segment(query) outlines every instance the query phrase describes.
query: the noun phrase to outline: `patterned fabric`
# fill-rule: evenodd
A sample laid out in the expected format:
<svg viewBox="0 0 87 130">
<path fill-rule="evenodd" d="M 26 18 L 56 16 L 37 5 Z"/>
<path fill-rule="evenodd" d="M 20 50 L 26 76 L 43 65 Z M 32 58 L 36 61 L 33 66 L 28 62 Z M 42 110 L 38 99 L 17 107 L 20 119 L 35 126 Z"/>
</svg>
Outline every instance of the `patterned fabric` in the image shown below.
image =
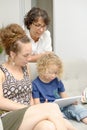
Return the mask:
<svg viewBox="0 0 87 130">
<path fill-rule="evenodd" d="M 0 66 L 1 69 L 4 73 L 6 78 L 2 85 L 4 97 L 12 100 L 16 102 L 17 102 L 28 105 L 29 103 L 30 105 L 30 99 L 32 91 L 31 80 L 30 82 L 29 76 L 27 71 L 27 67 L 26 66 L 22 68 L 24 76 L 25 77 L 21 80 L 18 80 L 14 78 L 12 74 L 10 74 L 8 70 L 1 65 Z"/>
</svg>

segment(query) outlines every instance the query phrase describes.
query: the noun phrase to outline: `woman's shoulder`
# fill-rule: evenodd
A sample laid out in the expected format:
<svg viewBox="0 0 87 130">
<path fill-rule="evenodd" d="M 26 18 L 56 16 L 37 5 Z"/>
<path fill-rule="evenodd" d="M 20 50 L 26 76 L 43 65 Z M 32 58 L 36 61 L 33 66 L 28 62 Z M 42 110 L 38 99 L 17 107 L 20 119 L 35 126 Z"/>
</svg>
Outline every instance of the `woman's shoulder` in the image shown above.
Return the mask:
<svg viewBox="0 0 87 130">
<path fill-rule="evenodd" d="M 49 41 L 51 40 L 51 36 L 49 30 L 47 30 L 42 34 L 41 39 L 44 39 L 42 40 L 46 41 L 44 40 Z"/>
<path fill-rule="evenodd" d="M 1 66 L 0 64 L 0 80 L 4 80 L 5 78 L 4 72 L 2 71 Z"/>
<path fill-rule="evenodd" d="M 1 69 L 0 67 L 0 76 L 4 74 L 2 70 Z"/>
<path fill-rule="evenodd" d="M 50 32 L 51 31 L 47 30 L 43 33 L 43 36 L 47 37 L 45 36 L 50 36 Z"/>
<path fill-rule="evenodd" d="M 3 73 L 4 69 L 5 69 L 1 63 L 0 68 L 0 74 Z"/>
</svg>

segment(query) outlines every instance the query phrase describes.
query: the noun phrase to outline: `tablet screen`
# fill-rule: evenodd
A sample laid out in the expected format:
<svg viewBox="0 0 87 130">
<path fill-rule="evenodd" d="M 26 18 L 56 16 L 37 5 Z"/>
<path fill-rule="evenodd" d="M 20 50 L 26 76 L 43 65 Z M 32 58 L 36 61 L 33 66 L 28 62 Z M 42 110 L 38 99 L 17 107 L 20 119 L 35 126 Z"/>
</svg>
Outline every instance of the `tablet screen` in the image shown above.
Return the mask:
<svg viewBox="0 0 87 130">
<path fill-rule="evenodd" d="M 80 101 L 81 100 L 81 96 L 73 96 L 75 97 L 70 97 L 66 98 L 56 99 L 54 102 L 58 104 L 60 107 L 64 107 L 70 105 L 76 101 Z"/>
</svg>

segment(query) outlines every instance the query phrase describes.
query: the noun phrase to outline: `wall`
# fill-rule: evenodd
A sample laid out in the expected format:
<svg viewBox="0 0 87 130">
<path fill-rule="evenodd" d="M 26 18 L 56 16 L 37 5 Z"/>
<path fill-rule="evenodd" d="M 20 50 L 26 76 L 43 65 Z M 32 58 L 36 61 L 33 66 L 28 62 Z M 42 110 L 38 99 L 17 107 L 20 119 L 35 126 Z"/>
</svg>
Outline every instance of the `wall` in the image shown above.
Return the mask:
<svg viewBox="0 0 87 130">
<path fill-rule="evenodd" d="M 76 58 L 82 58 L 87 60 L 87 35 L 87 0 L 53 0 L 53 37 L 54 41 L 53 44 L 55 52 L 65 60 L 68 60 Z M 23 17 L 26 12 L 31 8 L 31 0 L 7 0 L 9 1 L 4 0 L 0 0 L 0 27 L 3 25 L 14 22 L 18 23 L 22 25 L 23 23 Z"/>
<path fill-rule="evenodd" d="M 56 53 L 60 56 L 61 56 L 62 59 L 67 60 L 80 59 L 78 58 L 86 59 L 87 61 L 87 0 L 54 0 L 53 8 L 54 24 L 54 49 Z"/>
<path fill-rule="evenodd" d="M 15 0 L 8 0 L 8 2 L 5 1 L 7 0 L 0 0 L 0 26 L 5 25 L 11 22 L 15 22 L 19 23 L 19 5 L 18 0 L 13 1 Z"/>
<path fill-rule="evenodd" d="M 37 6 L 35 7 L 39 7 L 47 11 L 48 14 L 50 18 L 50 24 L 48 29 L 51 33 L 52 43 L 53 46 L 53 0 L 32 0 L 31 3 L 32 7 Z M 48 9 L 48 7 L 49 7 L 49 8 Z"/>
<path fill-rule="evenodd" d="M 24 15 L 31 7 L 31 0 L 6 0 L 8 1 L 4 0 L 0 0 L 0 28 L 2 25 L 6 25 L 10 23 L 17 23 L 21 25 L 23 24 L 23 19 Z"/>
<path fill-rule="evenodd" d="M 4 0 L 0 0 L 0 27 L 4 26 L 11 23 L 17 23 L 21 25 L 22 27 L 23 25 L 23 20 L 24 16 L 26 13 L 26 12 L 30 10 L 31 6 L 31 0 L 6 0 L 8 1 Z M 0 64 L 6 60 L 6 56 L 3 52 L 1 55 L 0 53 Z"/>
</svg>

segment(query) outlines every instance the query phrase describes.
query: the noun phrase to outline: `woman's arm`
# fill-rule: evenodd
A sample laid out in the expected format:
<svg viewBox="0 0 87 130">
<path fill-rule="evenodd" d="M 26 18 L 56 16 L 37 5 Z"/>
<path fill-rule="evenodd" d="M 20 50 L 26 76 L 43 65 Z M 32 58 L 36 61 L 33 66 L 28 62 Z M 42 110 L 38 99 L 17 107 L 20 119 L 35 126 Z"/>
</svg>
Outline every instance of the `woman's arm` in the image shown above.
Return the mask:
<svg viewBox="0 0 87 130">
<path fill-rule="evenodd" d="M 29 58 L 29 62 L 35 62 L 44 54 L 42 53 L 38 54 L 35 54 L 30 56 Z"/>
<path fill-rule="evenodd" d="M 61 98 L 65 98 L 69 97 L 67 93 L 65 92 L 61 92 L 60 95 Z"/>
<path fill-rule="evenodd" d="M 45 54 L 51 53 L 53 52 L 48 51 L 46 52 L 45 52 L 38 54 L 31 55 L 29 58 L 29 62 L 37 62 L 38 59 Z"/>
<path fill-rule="evenodd" d="M 4 110 L 11 111 L 19 109 L 26 107 L 28 106 L 26 105 L 22 105 L 24 104 L 17 103 L 9 99 L 5 98 L 2 96 L 0 96 L 0 109 Z"/>
</svg>

